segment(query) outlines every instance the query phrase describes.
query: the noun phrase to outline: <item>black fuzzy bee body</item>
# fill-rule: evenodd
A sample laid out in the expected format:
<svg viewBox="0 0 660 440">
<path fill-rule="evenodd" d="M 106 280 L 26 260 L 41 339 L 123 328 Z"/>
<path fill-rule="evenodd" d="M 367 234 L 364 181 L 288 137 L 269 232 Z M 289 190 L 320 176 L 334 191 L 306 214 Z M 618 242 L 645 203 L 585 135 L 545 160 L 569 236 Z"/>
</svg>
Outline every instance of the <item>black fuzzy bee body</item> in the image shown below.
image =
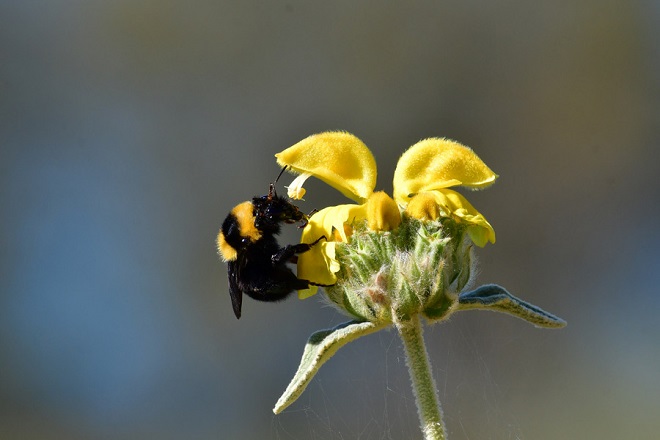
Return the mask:
<svg viewBox="0 0 660 440">
<path fill-rule="evenodd" d="M 240 319 L 243 293 L 258 301 L 280 301 L 294 291 L 306 289 L 315 283 L 298 278 L 286 264 L 296 262 L 296 255 L 307 251 L 320 240 L 310 244 L 302 243 L 280 247 L 275 237 L 279 232 L 283 223 L 291 224 L 301 222 L 305 225 L 308 217 L 285 198 L 277 195 L 272 183 L 268 194 L 242 203 L 233 208 L 224 221 L 217 237 L 218 252 L 228 265 L 229 291 L 235 316 Z"/>
</svg>

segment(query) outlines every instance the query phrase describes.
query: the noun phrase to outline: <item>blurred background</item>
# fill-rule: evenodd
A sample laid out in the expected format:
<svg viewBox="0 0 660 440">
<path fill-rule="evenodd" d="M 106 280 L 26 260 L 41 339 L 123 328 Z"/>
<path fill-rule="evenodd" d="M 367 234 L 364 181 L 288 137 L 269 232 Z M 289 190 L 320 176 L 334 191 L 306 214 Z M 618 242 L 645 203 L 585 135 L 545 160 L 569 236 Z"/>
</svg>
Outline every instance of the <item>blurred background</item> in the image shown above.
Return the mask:
<svg viewBox="0 0 660 440">
<path fill-rule="evenodd" d="M 467 196 L 495 227 L 498 243 L 476 251 L 481 263 L 478 284 L 495 282 L 570 322 L 560 331 L 539 330 L 509 316 L 485 312 L 461 313 L 425 332 L 451 439 L 657 439 L 660 398 L 660 226 L 659 143 L 660 139 L 660 5 L 656 1 L 588 0 L 575 2 L 473 1 L 376 2 L 281 2 L 56 0 L 47 2 L 10 0 L 0 3 L 0 439 L 419 439 L 418 420 L 400 342 L 395 332 L 381 332 L 351 343 L 326 364 L 297 403 L 277 417 L 270 410 L 294 373 L 309 333 L 347 320 L 317 297 L 274 304 L 245 300 L 240 322 L 233 315 L 227 290 L 226 267 L 217 257 L 214 240 L 222 220 L 236 203 L 264 193 L 279 171 L 272 155 L 313 133 L 338 129 L 353 132 L 371 148 L 379 164 L 378 188 L 389 191 L 397 157 L 409 146 L 425 137 L 445 136 L 471 146 L 500 177 L 495 186 Z M 312 181 L 302 210 L 346 202 L 339 193 Z M 281 242 L 296 242 L 298 231 L 289 227 Z"/>
</svg>

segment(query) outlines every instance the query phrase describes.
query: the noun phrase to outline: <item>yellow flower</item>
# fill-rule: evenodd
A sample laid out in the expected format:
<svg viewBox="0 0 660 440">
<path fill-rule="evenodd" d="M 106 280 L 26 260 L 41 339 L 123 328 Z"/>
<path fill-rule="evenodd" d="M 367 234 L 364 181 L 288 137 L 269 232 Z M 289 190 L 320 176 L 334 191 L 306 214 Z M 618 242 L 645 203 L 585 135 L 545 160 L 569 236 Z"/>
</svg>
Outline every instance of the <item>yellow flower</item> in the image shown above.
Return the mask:
<svg viewBox="0 0 660 440">
<path fill-rule="evenodd" d="M 454 186 L 463 186 L 473 189 L 482 189 L 492 184 L 498 176 L 469 148 L 449 139 L 430 138 L 419 142 L 408 149 L 399 159 L 394 175 L 394 198 L 400 205 L 407 206 L 406 212 L 413 217 L 424 220 L 434 220 L 440 217 L 450 217 L 457 221 L 468 224 L 468 233 L 475 244 L 483 248 L 488 241 L 495 243 L 495 233 L 492 227 L 480 213 L 460 194 L 447 188 Z"/>
<path fill-rule="evenodd" d="M 419 142 L 406 151 L 399 160 L 394 175 L 394 200 L 384 192 L 374 192 L 377 172 L 375 160 L 366 145 L 355 136 L 345 132 L 327 132 L 310 136 L 276 155 L 278 163 L 299 175 L 288 188 L 289 197 L 300 200 L 305 193 L 303 185 L 307 178 L 315 176 L 358 203 L 333 206 L 323 209 L 312 216 L 302 234 L 301 242 L 312 242 L 323 235 L 328 239 L 298 257 L 298 277 L 322 284 L 336 283 L 339 264 L 335 259 L 335 242 L 346 242 L 352 225 L 364 220 L 372 231 L 389 231 L 397 228 L 401 222 L 400 208 L 412 217 L 424 220 L 436 220 L 442 217 L 448 217 L 467 225 L 468 234 L 477 245 L 483 246 L 489 241 L 495 243 L 495 231 L 481 214 L 461 195 L 447 188 L 458 185 L 476 189 L 488 187 L 498 177 L 478 157 L 472 150 L 456 142 L 445 139 L 431 138 Z M 305 298 L 316 293 L 317 288 L 313 286 L 306 290 L 299 291 L 299 298 Z"/>
</svg>

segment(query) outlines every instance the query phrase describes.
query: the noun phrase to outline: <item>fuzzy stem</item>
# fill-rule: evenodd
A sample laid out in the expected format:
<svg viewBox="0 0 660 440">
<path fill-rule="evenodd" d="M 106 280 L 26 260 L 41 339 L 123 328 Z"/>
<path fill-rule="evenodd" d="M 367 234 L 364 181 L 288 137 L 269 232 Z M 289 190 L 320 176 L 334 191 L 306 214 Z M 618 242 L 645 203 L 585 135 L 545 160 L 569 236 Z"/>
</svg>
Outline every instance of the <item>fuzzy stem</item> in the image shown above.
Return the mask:
<svg viewBox="0 0 660 440">
<path fill-rule="evenodd" d="M 419 315 L 414 315 L 411 319 L 397 323 L 397 329 L 404 344 L 406 355 L 406 361 L 411 379 L 422 430 L 425 440 L 445 440 L 446 438 L 441 409 L 435 382 L 432 375 L 431 368 L 423 338 L 423 333 Z"/>
</svg>

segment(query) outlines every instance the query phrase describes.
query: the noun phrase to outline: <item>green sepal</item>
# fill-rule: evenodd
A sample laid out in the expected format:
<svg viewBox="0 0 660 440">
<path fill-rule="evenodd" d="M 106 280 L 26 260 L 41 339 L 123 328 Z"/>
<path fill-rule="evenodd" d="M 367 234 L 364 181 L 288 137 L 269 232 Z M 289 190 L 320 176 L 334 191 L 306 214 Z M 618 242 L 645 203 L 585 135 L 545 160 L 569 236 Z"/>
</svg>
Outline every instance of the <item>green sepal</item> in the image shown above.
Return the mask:
<svg viewBox="0 0 660 440">
<path fill-rule="evenodd" d="M 278 414 L 294 402 L 302 393 L 322 365 L 335 354 L 337 350 L 349 342 L 388 326 L 388 324 L 376 324 L 371 322 L 351 321 L 339 325 L 333 328 L 316 332 L 311 335 L 305 347 L 299 367 L 288 387 L 278 401 L 273 409 L 274 414 Z"/>
<path fill-rule="evenodd" d="M 494 284 L 488 284 L 480 287 L 472 291 L 460 294 L 458 300 L 458 306 L 457 311 L 477 309 L 496 311 L 510 314 L 529 322 L 537 327 L 546 328 L 561 328 L 566 326 L 566 321 L 540 308 L 515 297 L 502 287 Z"/>
<path fill-rule="evenodd" d="M 436 295 L 436 298 L 433 304 L 427 306 L 422 312 L 426 318 L 432 321 L 440 321 L 449 317 L 455 309 L 456 297 L 457 296 L 445 293 L 444 295 Z"/>
</svg>

